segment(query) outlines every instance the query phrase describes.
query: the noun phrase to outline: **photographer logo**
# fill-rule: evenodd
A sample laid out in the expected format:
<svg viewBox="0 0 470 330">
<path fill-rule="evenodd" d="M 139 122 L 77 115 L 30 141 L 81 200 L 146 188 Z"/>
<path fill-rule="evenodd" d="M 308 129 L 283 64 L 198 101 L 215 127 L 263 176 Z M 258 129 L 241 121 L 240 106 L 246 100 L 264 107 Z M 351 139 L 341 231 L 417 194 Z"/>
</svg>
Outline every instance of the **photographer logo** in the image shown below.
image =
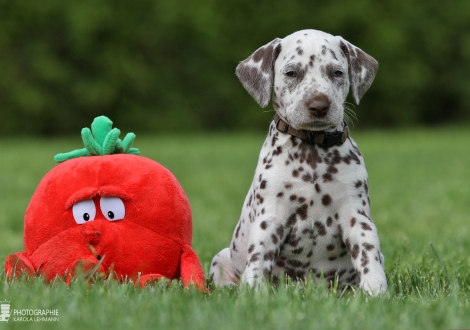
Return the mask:
<svg viewBox="0 0 470 330">
<path fill-rule="evenodd" d="M 4 300 L 0 302 L 0 322 L 7 322 L 11 321 L 16 322 L 59 322 L 59 309 L 11 309 L 11 301 Z"/>
<path fill-rule="evenodd" d="M 11 312 L 10 311 L 10 302 L 5 300 L 6 301 L 0 301 L 0 321 L 3 322 L 8 322 Z"/>
</svg>

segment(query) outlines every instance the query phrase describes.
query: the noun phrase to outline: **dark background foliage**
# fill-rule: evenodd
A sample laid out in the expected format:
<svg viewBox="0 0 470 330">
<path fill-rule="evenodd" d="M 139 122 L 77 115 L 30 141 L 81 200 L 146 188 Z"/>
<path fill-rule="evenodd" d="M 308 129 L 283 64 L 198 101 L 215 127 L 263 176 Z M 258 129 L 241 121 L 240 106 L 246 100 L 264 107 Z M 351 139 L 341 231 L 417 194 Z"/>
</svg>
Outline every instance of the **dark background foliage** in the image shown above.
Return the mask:
<svg viewBox="0 0 470 330">
<path fill-rule="evenodd" d="M 273 115 L 271 106 L 261 109 L 241 86 L 234 74 L 235 66 L 259 47 L 277 37 L 283 37 L 297 30 L 312 28 L 342 36 L 377 59 L 381 65 L 375 82 L 355 110 L 359 119 L 359 127 L 389 127 L 470 122 L 470 2 L 466 0 L 382 0 L 328 1 L 306 0 L 197 0 L 46 0 L 0 0 L 0 134 L 45 135 L 76 134 L 80 128 L 88 126 L 96 115 L 108 115 L 123 131 L 153 132 L 252 129 L 266 129 L 266 124 Z"/>
</svg>

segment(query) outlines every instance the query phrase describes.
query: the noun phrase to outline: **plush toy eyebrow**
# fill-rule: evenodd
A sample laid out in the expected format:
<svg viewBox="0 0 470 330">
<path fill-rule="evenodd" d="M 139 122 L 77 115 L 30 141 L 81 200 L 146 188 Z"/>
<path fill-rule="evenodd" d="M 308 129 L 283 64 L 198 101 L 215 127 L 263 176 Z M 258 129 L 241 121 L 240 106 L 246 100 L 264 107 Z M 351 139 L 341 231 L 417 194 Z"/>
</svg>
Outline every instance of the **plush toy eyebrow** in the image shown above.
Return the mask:
<svg viewBox="0 0 470 330">
<path fill-rule="evenodd" d="M 118 187 L 110 185 L 105 185 L 107 186 L 102 186 L 98 188 L 98 195 L 102 197 L 118 197 L 122 199 L 122 200 L 126 200 L 128 201 L 132 200 L 131 196 L 127 192 L 123 190 Z"/>
<path fill-rule="evenodd" d="M 66 210 L 70 208 L 75 204 L 81 201 L 88 199 L 92 199 L 96 196 L 107 197 L 119 197 L 120 199 L 130 201 L 131 199 L 130 195 L 123 190 L 117 187 L 113 186 L 105 186 L 98 188 L 91 188 L 93 187 L 84 188 L 76 192 L 66 200 L 65 207 Z"/>
<path fill-rule="evenodd" d="M 98 193 L 98 189 L 96 188 L 85 188 L 78 191 L 68 198 L 65 204 L 65 208 L 66 210 L 70 208 L 75 204 L 81 201 L 94 198 Z"/>
<path fill-rule="evenodd" d="M 92 156 L 118 154 L 140 154 L 139 149 L 131 147 L 135 139 L 135 133 L 128 133 L 123 140 L 119 139 L 120 130 L 116 128 L 112 128 L 112 121 L 105 116 L 100 116 L 95 118 L 91 126 L 91 130 L 88 128 L 82 128 L 81 135 L 85 148 L 75 150 L 65 153 L 60 153 L 54 156 L 54 160 L 59 163 L 63 162 L 67 160 L 84 156 Z"/>
</svg>

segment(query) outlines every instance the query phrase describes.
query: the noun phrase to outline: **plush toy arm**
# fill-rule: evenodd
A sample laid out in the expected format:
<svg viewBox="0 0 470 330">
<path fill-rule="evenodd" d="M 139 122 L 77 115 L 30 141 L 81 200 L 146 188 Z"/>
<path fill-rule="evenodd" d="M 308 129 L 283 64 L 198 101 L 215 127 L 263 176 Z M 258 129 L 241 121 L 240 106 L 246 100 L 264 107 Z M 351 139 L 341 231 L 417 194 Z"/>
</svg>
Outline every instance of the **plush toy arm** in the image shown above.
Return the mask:
<svg viewBox="0 0 470 330">
<path fill-rule="evenodd" d="M 183 248 L 183 252 L 181 257 L 180 266 L 180 276 L 183 283 L 186 287 L 192 283 L 201 290 L 204 290 L 205 286 L 205 278 L 203 270 L 197 255 L 190 245 L 184 243 Z"/>
<path fill-rule="evenodd" d="M 5 272 L 8 277 L 19 277 L 23 274 L 30 276 L 34 276 L 35 272 L 34 267 L 31 262 L 27 257 L 25 252 L 18 252 L 7 256 L 5 263 Z"/>
</svg>

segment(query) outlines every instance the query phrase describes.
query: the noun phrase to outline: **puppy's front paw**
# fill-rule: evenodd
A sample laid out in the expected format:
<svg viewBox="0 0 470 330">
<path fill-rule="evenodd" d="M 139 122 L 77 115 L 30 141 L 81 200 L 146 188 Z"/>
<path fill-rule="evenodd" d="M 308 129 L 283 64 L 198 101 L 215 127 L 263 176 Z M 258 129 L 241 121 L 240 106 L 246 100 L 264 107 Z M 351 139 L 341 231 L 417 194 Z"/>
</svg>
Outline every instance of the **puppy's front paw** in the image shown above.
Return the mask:
<svg viewBox="0 0 470 330">
<path fill-rule="evenodd" d="M 363 283 L 361 283 L 361 288 L 366 291 L 369 295 L 373 296 L 377 296 L 387 291 L 387 283 L 385 277 L 384 279 L 380 278 L 376 277 L 378 278 L 371 278 L 366 280 L 365 279 Z"/>
<path fill-rule="evenodd" d="M 257 291 L 265 289 L 267 289 L 268 285 L 263 275 L 246 269 L 244 273 L 242 275 L 242 284 L 243 284 L 250 287 L 255 289 Z"/>
</svg>

